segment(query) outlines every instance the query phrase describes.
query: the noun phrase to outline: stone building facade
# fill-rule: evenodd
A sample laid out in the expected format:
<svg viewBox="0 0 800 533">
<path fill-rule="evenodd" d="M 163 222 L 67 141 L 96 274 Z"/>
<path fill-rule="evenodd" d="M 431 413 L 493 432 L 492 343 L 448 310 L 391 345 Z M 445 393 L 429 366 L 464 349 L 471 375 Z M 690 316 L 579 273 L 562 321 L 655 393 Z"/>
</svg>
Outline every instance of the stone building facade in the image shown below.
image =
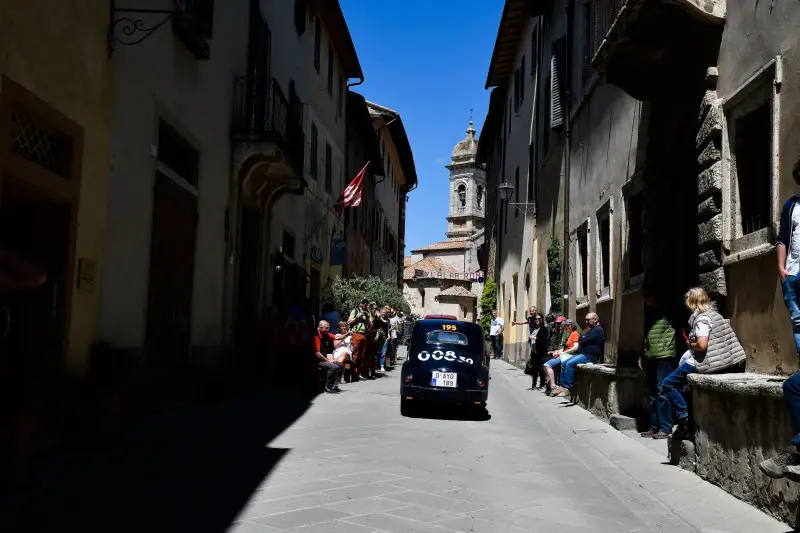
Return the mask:
<svg viewBox="0 0 800 533">
<path fill-rule="evenodd" d="M 479 259 L 484 245 L 484 222 L 486 206 L 486 176 L 484 167 L 475 162 L 478 145 L 472 120 L 470 120 L 464 139 L 455 145 L 450 164 L 446 167 L 450 172 L 448 229 L 446 233 L 447 240 L 410 251 L 412 255 L 405 258 L 403 277 L 403 292 L 413 314 L 420 316 L 431 314 L 450 314 L 462 320 L 474 321 L 478 319 L 477 299 L 481 296 L 483 288 L 482 275 Z"/>
<path fill-rule="evenodd" d="M 521 309 L 508 293 L 518 294 L 516 271 L 502 265 L 518 265 L 519 246 L 510 246 L 504 230 L 517 197 L 505 203 L 497 199 L 497 188 L 503 181 L 515 185 L 510 169 L 526 158 L 534 180 L 533 270 L 550 275 L 557 266 L 563 279 L 559 296 L 540 281 L 533 284 L 533 302 L 548 311 L 560 295 L 564 314 L 579 319 L 588 311 L 597 311 L 606 330 L 606 365 L 579 371 L 579 402 L 601 416 L 618 415 L 641 416 L 644 407 L 641 377 L 635 363 L 642 351 L 645 326 L 641 288 L 655 292 L 663 307 L 685 316 L 681 298 L 688 287 L 701 285 L 710 293 L 719 312 L 729 318 L 747 353 L 746 374 L 692 378 L 696 435 L 686 464 L 714 483 L 792 524 L 799 496 L 795 487 L 768 481 L 750 465 L 785 445 L 791 433 L 786 415 L 777 405 L 782 377 L 796 371 L 798 362 L 777 276 L 774 242 L 782 200 L 798 191 L 792 173 L 799 158 L 800 144 L 792 135 L 797 115 L 796 25 L 800 18 L 800 7 L 788 4 L 755 7 L 739 2 L 630 2 L 557 0 L 546 5 L 507 0 L 504 9 L 487 83 L 493 90 L 477 160 L 487 163 L 487 186 L 498 223 L 491 230 L 487 261 L 494 251 L 494 276 L 500 288 L 499 309 Z M 529 122 L 519 129 L 514 114 L 529 97 L 531 84 L 537 100 Z M 742 429 L 736 421 L 760 419 L 762 412 L 771 412 L 769 424 Z M 515 136 L 530 139 L 530 155 L 515 155 Z M 561 242 L 560 255 L 542 254 L 556 238 Z M 535 64 L 534 81 L 526 85 L 527 65 Z"/>
</svg>

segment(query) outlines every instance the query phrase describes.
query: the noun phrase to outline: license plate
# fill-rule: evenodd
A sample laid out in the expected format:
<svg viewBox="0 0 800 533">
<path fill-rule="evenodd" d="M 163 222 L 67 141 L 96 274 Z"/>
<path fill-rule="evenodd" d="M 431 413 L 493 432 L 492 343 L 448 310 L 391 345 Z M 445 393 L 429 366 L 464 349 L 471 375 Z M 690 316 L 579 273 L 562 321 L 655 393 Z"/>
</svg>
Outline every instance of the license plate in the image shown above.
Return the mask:
<svg viewBox="0 0 800 533">
<path fill-rule="evenodd" d="M 444 372 L 432 372 L 432 380 L 431 385 L 437 387 L 441 387 L 456 388 L 456 373 Z"/>
</svg>

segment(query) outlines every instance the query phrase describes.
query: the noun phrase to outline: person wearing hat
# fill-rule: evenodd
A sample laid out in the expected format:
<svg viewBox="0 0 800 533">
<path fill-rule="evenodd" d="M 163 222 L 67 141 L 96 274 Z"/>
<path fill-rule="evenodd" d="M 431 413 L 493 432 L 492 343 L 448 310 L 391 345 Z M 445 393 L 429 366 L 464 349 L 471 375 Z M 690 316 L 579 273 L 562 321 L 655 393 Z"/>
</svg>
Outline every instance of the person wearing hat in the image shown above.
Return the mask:
<svg viewBox="0 0 800 533">
<path fill-rule="evenodd" d="M 362 373 L 362 368 L 367 347 L 366 337 L 367 331 L 371 323 L 371 317 L 368 308 L 369 300 L 365 298 L 360 301 L 359 306 L 350 313 L 347 323 L 352 335 L 351 345 L 353 350 L 352 354 L 353 362 L 354 381 L 358 381 Z"/>
<path fill-rule="evenodd" d="M 552 312 L 546 316 L 547 322 L 547 326 L 549 333 L 548 351 L 551 352 L 559 351 L 564 348 L 567 336 L 564 326 L 565 316 L 556 316 Z"/>
</svg>

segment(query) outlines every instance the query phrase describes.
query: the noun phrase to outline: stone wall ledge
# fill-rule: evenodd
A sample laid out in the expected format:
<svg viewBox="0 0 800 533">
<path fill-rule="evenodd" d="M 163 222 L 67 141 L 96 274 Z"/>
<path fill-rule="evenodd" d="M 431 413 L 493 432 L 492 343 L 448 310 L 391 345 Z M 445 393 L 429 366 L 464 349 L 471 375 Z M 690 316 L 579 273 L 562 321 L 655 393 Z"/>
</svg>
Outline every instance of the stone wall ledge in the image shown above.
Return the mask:
<svg viewBox="0 0 800 533">
<path fill-rule="evenodd" d="M 588 363 L 576 365 L 576 369 L 582 372 L 599 375 L 612 376 L 619 378 L 636 379 L 642 378 L 643 376 L 642 372 L 637 368 L 621 367 L 611 364 L 599 364 Z"/>
<path fill-rule="evenodd" d="M 730 373 L 728 374 L 692 374 L 688 376 L 688 383 L 693 388 L 702 389 L 747 396 L 766 396 L 777 398 L 783 398 L 782 384 L 787 377 L 750 373 Z"/>
</svg>

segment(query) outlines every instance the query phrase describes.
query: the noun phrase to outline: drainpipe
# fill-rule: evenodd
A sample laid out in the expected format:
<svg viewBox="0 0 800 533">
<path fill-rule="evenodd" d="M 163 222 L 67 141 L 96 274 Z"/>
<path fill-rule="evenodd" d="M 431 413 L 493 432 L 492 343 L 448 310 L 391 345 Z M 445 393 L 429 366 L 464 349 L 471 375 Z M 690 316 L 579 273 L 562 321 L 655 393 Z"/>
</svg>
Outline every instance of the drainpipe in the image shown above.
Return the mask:
<svg viewBox="0 0 800 533">
<path fill-rule="evenodd" d="M 347 84 L 347 88 L 358 86 L 364 83 L 365 79 L 364 79 L 363 75 L 358 78 L 360 80 L 357 82 L 353 83 L 349 83 Z"/>
<path fill-rule="evenodd" d="M 562 295 L 558 295 L 563 300 L 563 312 L 569 313 L 569 298 L 564 301 L 564 296 L 570 294 L 570 279 L 569 275 L 570 253 L 569 239 L 570 235 L 570 165 L 571 143 L 571 112 L 572 108 L 570 84 L 571 80 L 570 72 L 571 65 L 570 24 L 567 24 L 566 38 L 565 65 L 567 83 L 565 89 L 565 100 L 566 104 L 565 115 L 564 174 L 565 179 L 564 190 L 564 230 L 562 272 Z"/>
</svg>

